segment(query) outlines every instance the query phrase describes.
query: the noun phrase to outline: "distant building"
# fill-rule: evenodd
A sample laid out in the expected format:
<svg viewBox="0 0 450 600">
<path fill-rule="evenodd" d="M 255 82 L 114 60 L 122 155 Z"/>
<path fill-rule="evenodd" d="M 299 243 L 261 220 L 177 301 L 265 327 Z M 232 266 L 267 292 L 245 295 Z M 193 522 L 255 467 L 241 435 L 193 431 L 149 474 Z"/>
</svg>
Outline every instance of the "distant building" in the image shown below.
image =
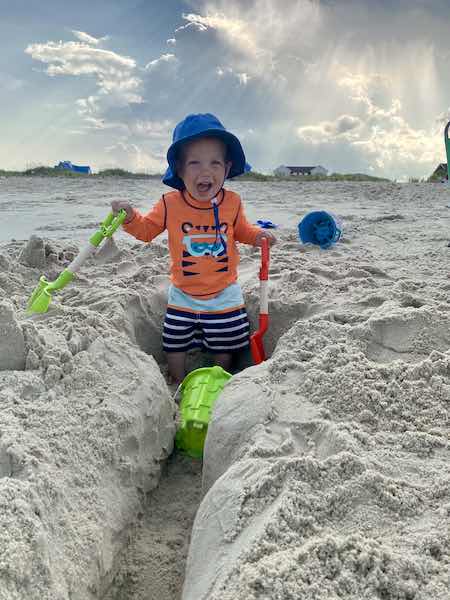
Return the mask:
<svg viewBox="0 0 450 600">
<path fill-rule="evenodd" d="M 90 166 L 80 166 L 72 164 L 70 161 L 61 161 L 53 168 L 63 170 L 70 170 L 74 172 L 82 173 L 87 174 L 91 174 L 91 170 Z"/>
<path fill-rule="evenodd" d="M 328 170 L 323 167 L 319 165 L 315 166 L 289 166 L 281 165 L 274 170 L 274 175 L 285 176 L 296 176 L 319 175 L 325 176 L 328 174 Z"/>
</svg>

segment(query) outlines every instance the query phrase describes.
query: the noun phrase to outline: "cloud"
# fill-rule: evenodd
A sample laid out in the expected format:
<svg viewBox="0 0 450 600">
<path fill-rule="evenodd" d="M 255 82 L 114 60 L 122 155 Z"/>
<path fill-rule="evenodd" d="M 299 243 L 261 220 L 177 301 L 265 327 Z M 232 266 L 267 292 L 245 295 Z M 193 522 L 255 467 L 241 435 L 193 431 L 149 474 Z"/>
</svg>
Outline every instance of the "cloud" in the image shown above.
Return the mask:
<svg viewBox="0 0 450 600">
<path fill-rule="evenodd" d="M 177 57 L 171 53 L 165 53 L 167 54 L 162 54 L 159 58 L 149 62 L 145 67 L 145 70 L 150 71 L 156 69 L 169 63 L 177 63 L 178 61 Z"/>
<path fill-rule="evenodd" d="M 137 120 L 129 125 L 130 132 L 136 137 L 144 139 L 158 140 L 162 140 L 166 143 L 170 138 L 171 133 L 174 126 L 173 122 L 169 120 L 165 120 L 160 122 L 156 121 L 141 121 Z"/>
<path fill-rule="evenodd" d="M 321 35 L 323 10 L 319 3 L 308 0 L 284 0 L 282 10 L 277 0 L 255 0 L 244 3 L 237 1 L 220 0 L 208 1 L 198 3 L 201 8 L 201 13 L 184 14 L 183 19 L 189 22 L 176 30 L 176 34 L 193 27 L 199 33 L 210 31 L 215 32 L 226 53 L 231 59 L 232 66 L 262 80 L 274 82 L 276 87 L 278 70 L 287 66 L 286 57 L 301 54 L 303 58 L 312 56 L 311 40 Z M 247 68 L 241 68 L 243 62 Z"/>
<path fill-rule="evenodd" d="M 204 16 L 192 13 L 188 14 L 183 14 L 183 19 L 189 23 L 175 30 L 175 34 L 190 27 L 194 27 L 198 31 L 203 32 L 209 29 L 215 30 L 225 38 L 230 44 L 234 45 L 242 51 L 256 58 L 264 53 L 263 47 L 258 45 L 257 41 L 248 27 L 246 21 L 238 17 L 234 17 L 229 15 L 224 12 L 217 12 Z"/>
<path fill-rule="evenodd" d="M 360 139 L 352 140 L 353 144 L 361 147 L 374 161 L 380 169 L 399 169 L 411 163 L 420 165 L 433 164 L 440 161 L 441 149 L 438 138 L 438 132 L 435 126 L 436 118 L 431 118 L 427 129 L 415 127 L 409 123 L 404 114 L 402 101 L 393 94 L 394 83 L 388 76 L 378 73 L 350 74 L 338 81 L 339 85 L 348 87 L 351 92 L 350 98 L 355 102 L 363 106 L 365 114 L 365 127 L 361 132 Z"/>
<path fill-rule="evenodd" d="M 440 162 L 441 152 L 440 137 L 427 131 L 413 128 L 400 117 L 397 122 L 389 128 L 372 129 L 366 139 L 361 139 L 353 142 L 355 146 L 359 146 L 372 158 L 379 169 L 384 169 L 391 172 L 400 170 L 402 165 L 404 167 L 413 163 L 420 166 L 434 164 Z"/>
<path fill-rule="evenodd" d="M 312 144 L 314 144 L 344 140 L 358 139 L 358 130 L 362 127 L 363 123 L 360 118 L 349 115 L 342 115 L 333 122 L 329 121 L 324 121 L 318 125 L 298 127 L 297 134 L 299 138 Z"/>
<path fill-rule="evenodd" d="M 400 7 L 351 2 L 336 3 L 286 0 L 281 11 L 277 0 L 265 0 L 242 2 L 235 0 L 207 0 L 196 2 L 196 11 L 183 17 L 187 23 L 176 32 L 177 44 L 183 44 L 188 35 L 198 40 L 215 33 L 215 43 L 220 46 L 221 57 L 215 65 L 216 75 L 225 84 L 234 73 L 247 73 L 250 78 L 247 87 L 250 93 L 245 100 L 235 105 L 249 117 L 249 123 L 254 129 L 265 120 L 264 133 L 259 132 L 250 146 L 251 151 L 264 158 L 265 165 L 284 162 L 283 151 L 300 157 L 333 155 L 337 163 L 346 157 L 366 168 L 391 176 L 407 171 L 422 175 L 443 159 L 443 146 L 437 120 L 444 121 L 442 102 L 450 91 L 443 92 L 447 86 L 439 44 L 447 43 L 439 16 L 417 5 L 409 12 Z M 369 19 L 374 24 L 370 31 L 361 25 Z M 246 110 L 250 101 L 254 101 L 253 112 Z M 235 110 L 234 122 L 241 122 Z M 211 58 L 213 63 L 218 55 L 214 52 Z M 348 30 L 349 19 L 355 24 Z M 420 27 L 416 17 L 421 13 Z"/>
<path fill-rule="evenodd" d="M 59 76 L 63 75 L 80 76 L 86 75 L 95 77 L 100 94 L 113 95 L 118 103 L 143 102 L 139 92 L 141 80 L 136 74 L 136 63 L 134 59 L 120 55 L 112 51 L 97 48 L 83 42 L 50 42 L 31 44 L 24 51 L 34 59 L 48 65 L 46 73 L 51 76 Z"/>
<path fill-rule="evenodd" d="M 237 74 L 239 82 L 242 85 L 247 85 L 247 84 L 251 78 L 247 73 L 239 73 Z"/>
<path fill-rule="evenodd" d="M 437 115 L 434 122 L 435 128 L 439 132 L 443 130 L 443 129 L 450 121 L 450 107 L 443 112 Z"/>
<path fill-rule="evenodd" d="M 401 100 L 392 96 L 392 87 L 389 78 L 378 73 L 348 73 L 337 81 L 337 86 L 349 89 L 348 99 L 361 116 L 342 115 L 333 122 L 323 121 L 317 125 L 299 127 L 297 131 L 300 138 L 311 144 L 338 144 L 344 140 L 350 146 L 358 150 L 366 159 L 369 170 L 385 171 L 393 175 L 413 164 L 421 166 L 436 164 L 440 160 L 441 152 L 436 130 L 431 123 L 428 130 L 412 127 L 402 113 L 403 108 Z"/>
<path fill-rule="evenodd" d="M 105 115 L 106 105 L 105 107 L 104 97 L 92 95 L 86 98 L 81 98 L 76 101 L 77 110 L 79 115 L 82 117 L 85 131 L 92 130 L 99 130 L 103 131 L 107 130 L 123 133 L 128 133 L 128 125 L 120 120 L 116 119 L 115 120 L 106 118 Z"/>
<path fill-rule="evenodd" d="M 236 78 L 240 85 L 247 85 L 252 77 L 250 77 L 247 73 L 243 73 L 235 72 L 232 67 L 224 67 L 218 66 L 216 69 L 216 74 L 221 78 L 228 76 L 228 75 Z"/>
<path fill-rule="evenodd" d="M 347 72 L 345 75 L 337 80 L 337 85 L 348 88 L 350 94 L 349 98 L 357 103 L 361 103 L 369 116 L 375 118 L 388 118 L 398 113 L 401 109 L 401 102 L 398 98 L 393 98 L 393 87 L 390 78 L 379 73 L 353 73 Z"/>
<path fill-rule="evenodd" d="M 361 121 L 359 118 L 348 115 L 343 115 L 331 126 L 327 129 L 331 134 L 338 135 L 347 134 L 347 133 L 360 127 L 361 125 Z"/>
<path fill-rule="evenodd" d="M 124 160 L 125 148 L 127 153 L 126 163 L 140 169 L 145 161 L 142 157 L 149 156 L 148 152 L 138 153 L 134 141 L 138 143 L 151 140 L 154 144 L 156 154 L 146 162 L 147 166 L 157 164 L 157 158 L 162 152 L 162 143 L 166 144 L 170 138 L 170 132 L 167 120 L 160 122 L 146 119 L 134 114 L 130 107 L 144 103 L 140 92 L 144 82 L 142 78 L 158 72 L 161 66 L 178 62 L 173 54 L 164 54 L 140 69 L 134 59 L 113 52 L 92 47 L 84 42 L 48 42 L 44 44 L 31 44 L 26 50 L 33 58 L 49 65 L 46 71 L 49 76 L 70 75 L 80 77 L 85 75 L 94 77 L 99 92 L 76 100 L 77 111 L 84 125 L 77 130 L 92 134 L 99 132 L 113 136 L 120 136 L 122 141 L 120 146 L 112 145 Z M 158 165 L 160 171 L 162 166 L 160 161 Z"/>
<path fill-rule="evenodd" d="M 72 32 L 80 41 L 90 45 L 94 45 L 95 46 L 100 44 L 104 41 L 109 40 L 108 36 L 105 36 L 100 38 L 96 38 L 90 35 L 85 32 L 74 30 L 72 30 Z"/>
<path fill-rule="evenodd" d="M 137 172 L 147 172 L 149 173 L 162 172 L 165 161 L 165 155 L 149 150 L 144 150 L 140 145 L 129 142 L 125 140 L 120 140 L 105 148 L 105 152 L 110 155 L 109 161 L 101 168 L 112 168 L 116 167 Z"/>
</svg>

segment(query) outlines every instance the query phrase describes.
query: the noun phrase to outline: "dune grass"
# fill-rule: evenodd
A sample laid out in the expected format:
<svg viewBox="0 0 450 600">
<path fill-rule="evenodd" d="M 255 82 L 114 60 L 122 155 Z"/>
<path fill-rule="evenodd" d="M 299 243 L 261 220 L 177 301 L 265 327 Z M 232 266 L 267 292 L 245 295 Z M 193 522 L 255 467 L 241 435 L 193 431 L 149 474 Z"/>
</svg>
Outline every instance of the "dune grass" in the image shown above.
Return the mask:
<svg viewBox="0 0 450 600">
<path fill-rule="evenodd" d="M 162 179 L 163 175 L 160 173 L 149 174 L 151 173 L 133 172 L 119 168 L 113 168 L 103 169 L 96 173 L 89 174 L 76 172 L 66 169 L 57 169 L 53 167 L 45 166 L 34 166 L 23 171 L 12 171 L 0 169 L 0 177 L 27 177 L 38 176 L 43 177 L 100 178 L 118 177 L 125 179 Z M 320 175 L 298 176 L 282 176 L 265 174 L 256 171 L 252 171 L 235 178 L 236 181 L 246 181 L 269 182 L 286 181 L 295 182 L 300 184 L 317 181 L 332 182 L 340 181 L 371 182 L 390 182 L 389 178 L 378 177 L 362 173 L 335 173 L 325 176 Z M 441 180 L 446 177 L 446 173 L 437 170 L 427 179 L 409 178 L 408 183 L 436 182 Z"/>
<path fill-rule="evenodd" d="M 101 170 L 97 173 L 81 173 L 73 171 L 69 169 L 57 169 L 53 167 L 45 166 L 37 166 L 20 171 L 12 171 L 0 169 L 0 177 L 7 177 L 11 176 L 28 177 L 36 176 L 43 177 L 66 177 L 73 178 L 110 177 L 117 177 L 138 179 L 145 178 L 162 178 L 162 174 L 157 174 L 135 173 L 118 168 Z"/>
<path fill-rule="evenodd" d="M 320 175 L 294 176 L 288 176 L 268 175 L 260 173 L 256 171 L 252 171 L 242 175 L 237 178 L 241 181 L 288 181 L 301 183 L 305 183 L 313 181 L 382 181 L 387 182 L 391 180 L 385 178 L 377 177 L 361 173 L 346 173 L 348 174 L 334 173 L 326 176 Z"/>
</svg>

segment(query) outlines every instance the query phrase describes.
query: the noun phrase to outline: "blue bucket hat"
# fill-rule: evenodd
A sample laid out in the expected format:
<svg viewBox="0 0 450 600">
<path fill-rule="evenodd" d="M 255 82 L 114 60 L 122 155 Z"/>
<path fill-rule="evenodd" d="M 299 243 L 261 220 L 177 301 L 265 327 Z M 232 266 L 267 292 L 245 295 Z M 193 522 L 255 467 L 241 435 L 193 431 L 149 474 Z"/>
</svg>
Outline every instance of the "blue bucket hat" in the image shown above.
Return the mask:
<svg viewBox="0 0 450 600">
<path fill-rule="evenodd" d="M 183 190 L 185 186 L 182 180 L 176 173 L 176 162 L 180 147 L 185 143 L 203 137 L 215 137 L 221 139 L 227 147 L 227 159 L 231 161 L 232 165 L 229 173 L 227 177 L 229 179 L 235 177 L 251 170 L 251 166 L 246 161 L 244 152 L 238 138 L 226 130 L 220 121 L 213 114 L 207 113 L 205 114 L 190 114 L 175 127 L 173 134 L 173 141 L 167 152 L 167 160 L 169 165 L 162 180 L 164 184 L 179 190 Z"/>
</svg>

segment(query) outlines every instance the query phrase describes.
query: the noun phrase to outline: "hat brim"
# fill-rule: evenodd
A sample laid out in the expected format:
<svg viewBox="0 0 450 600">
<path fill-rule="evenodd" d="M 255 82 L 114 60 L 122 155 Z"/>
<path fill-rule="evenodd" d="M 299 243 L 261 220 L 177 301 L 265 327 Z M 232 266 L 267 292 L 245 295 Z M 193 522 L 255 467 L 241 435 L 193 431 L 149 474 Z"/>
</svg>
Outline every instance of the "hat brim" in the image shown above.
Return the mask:
<svg viewBox="0 0 450 600">
<path fill-rule="evenodd" d="M 180 177 L 176 174 L 176 164 L 178 153 L 182 145 L 193 140 L 204 137 L 215 137 L 220 139 L 224 142 L 228 149 L 227 158 L 232 164 L 226 179 L 231 179 L 251 170 L 251 166 L 246 161 L 244 152 L 238 138 L 229 132 L 219 129 L 215 129 L 211 128 L 184 138 L 172 144 L 169 148 L 167 154 L 167 159 L 169 166 L 163 178 L 163 183 L 176 189 L 181 190 L 185 188 L 184 184 Z"/>
</svg>

